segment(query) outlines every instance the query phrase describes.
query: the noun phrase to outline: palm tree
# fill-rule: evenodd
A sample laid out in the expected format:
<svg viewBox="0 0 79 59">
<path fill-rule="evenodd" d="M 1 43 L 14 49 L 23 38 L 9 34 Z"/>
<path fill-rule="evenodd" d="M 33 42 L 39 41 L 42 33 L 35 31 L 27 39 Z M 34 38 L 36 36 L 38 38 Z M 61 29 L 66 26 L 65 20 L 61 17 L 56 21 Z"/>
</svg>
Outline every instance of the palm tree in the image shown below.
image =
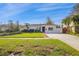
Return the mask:
<svg viewBox="0 0 79 59">
<path fill-rule="evenodd" d="M 74 7 L 73 6 L 72 15 L 79 14 L 79 3 L 76 3 Z"/>
<path fill-rule="evenodd" d="M 68 30 L 70 31 L 70 26 L 69 26 L 72 21 L 74 22 L 74 26 L 78 26 L 79 28 L 79 4 L 75 4 L 75 5 L 72 11 L 71 15 L 70 15 L 66 18 L 62 20 L 62 24 L 65 24 L 66 25 Z"/>
<path fill-rule="evenodd" d="M 71 20 L 70 17 L 68 17 L 62 20 L 62 24 L 64 24 L 68 26 L 69 26 Z"/>
</svg>

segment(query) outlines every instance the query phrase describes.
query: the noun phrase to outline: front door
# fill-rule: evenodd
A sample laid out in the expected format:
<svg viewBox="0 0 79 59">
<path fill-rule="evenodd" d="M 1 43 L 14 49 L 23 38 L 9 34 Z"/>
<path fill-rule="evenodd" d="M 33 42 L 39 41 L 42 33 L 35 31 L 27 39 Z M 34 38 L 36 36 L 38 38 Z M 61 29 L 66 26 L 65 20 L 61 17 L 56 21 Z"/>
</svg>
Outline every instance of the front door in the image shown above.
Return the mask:
<svg viewBox="0 0 79 59">
<path fill-rule="evenodd" d="M 42 32 L 45 32 L 45 27 L 42 27 Z"/>
</svg>

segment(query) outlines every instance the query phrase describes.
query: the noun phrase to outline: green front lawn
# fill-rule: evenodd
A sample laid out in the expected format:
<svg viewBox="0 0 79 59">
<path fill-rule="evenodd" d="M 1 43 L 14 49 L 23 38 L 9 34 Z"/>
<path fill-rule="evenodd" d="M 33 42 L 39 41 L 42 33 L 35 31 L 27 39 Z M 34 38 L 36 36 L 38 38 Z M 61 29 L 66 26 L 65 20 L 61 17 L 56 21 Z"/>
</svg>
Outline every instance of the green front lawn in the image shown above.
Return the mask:
<svg viewBox="0 0 79 59">
<path fill-rule="evenodd" d="M 0 55 L 4 56 L 12 54 L 17 55 L 19 55 L 24 56 L 22 55 L 31 56 L 35 56 L 39 55 L 40 56 L 47 56 L 45 55 L 50 56 L 68 56 L 66 55 L 71 56 L 71 55 L 76 56 L 74 55 L 79 56 L 79 51 L 77 51 L 71 47 L 64 43 L 58 40 L 54 39 L 41 39 L 43 40 L 39 39 L 41 40 L 35 39 L 36 40 L 32 39 L 26 39 L 28 40 L 19 39 L 21 40 L 17 39 L 12 40 L 10 39 L 0 39 Z"/>
<path fill-rule="evenodd" d="M 45 34 L 43 33 L 22 33 L 20 34 L 11 35 L 5 36 L 0 36 L 0 38 L 44 38 L 45 36 Z"/>
</svg>

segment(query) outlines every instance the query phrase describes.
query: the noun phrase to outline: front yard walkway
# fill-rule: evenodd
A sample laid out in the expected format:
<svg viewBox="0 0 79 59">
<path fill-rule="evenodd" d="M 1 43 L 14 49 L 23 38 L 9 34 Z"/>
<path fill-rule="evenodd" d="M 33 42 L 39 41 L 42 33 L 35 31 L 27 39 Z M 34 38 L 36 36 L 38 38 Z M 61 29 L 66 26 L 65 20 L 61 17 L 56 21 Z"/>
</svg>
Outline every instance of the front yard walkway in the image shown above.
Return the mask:
<svg viewBox="0 0 79 59">
<path fill-rule="evenodd" d="M 49 38 L 58 39 L 66 43 L 79 51 L 79 37 L 67 34 L 46 34 Z"/>
</svg>

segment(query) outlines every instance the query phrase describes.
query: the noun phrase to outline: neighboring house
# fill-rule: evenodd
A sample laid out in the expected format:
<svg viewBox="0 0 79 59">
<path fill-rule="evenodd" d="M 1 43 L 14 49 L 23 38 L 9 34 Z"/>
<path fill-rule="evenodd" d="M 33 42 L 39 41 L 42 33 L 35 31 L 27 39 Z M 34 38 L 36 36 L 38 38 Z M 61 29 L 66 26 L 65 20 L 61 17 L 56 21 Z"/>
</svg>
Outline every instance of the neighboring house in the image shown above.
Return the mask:
<svg viewBox="0 0 79 59">
<path fill-rule="evenodd" d="M 75 25 L 75 24 L 72 20 L 69 25 L 69 28 L 67 25 L 63 24 L 63 28 L 67 29 L 68 32 L 68 28 L 70 32 L 75 33 L 79 33 L 79 25 Z"/>
<path fill-rule="evenodd" d="M 79 25 L 74 25 L 76 24 L 72 21 L 69 26 L 70 26 L 70 30 L 74 33 L 79 33 Z"/>
<path fill-rule="evenodd" d="M 0 31 L 5 31 L 9 29 L 7 28 L 9 28 L 7 24 L 2 24 L 4 25 L 0 25 Z"/>
</svg>

